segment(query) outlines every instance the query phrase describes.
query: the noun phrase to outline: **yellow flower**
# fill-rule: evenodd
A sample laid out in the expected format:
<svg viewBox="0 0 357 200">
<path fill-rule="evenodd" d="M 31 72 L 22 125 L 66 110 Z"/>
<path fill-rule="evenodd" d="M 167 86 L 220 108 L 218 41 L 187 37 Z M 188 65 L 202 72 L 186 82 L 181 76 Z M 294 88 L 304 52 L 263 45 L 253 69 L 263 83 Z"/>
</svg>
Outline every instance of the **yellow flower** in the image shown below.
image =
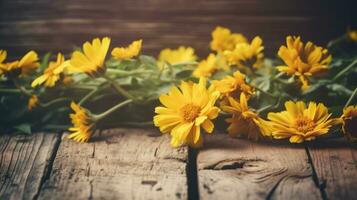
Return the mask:
<svg viewBox="0 0 357 200">
<path fill-rule="evenodd" d="M 325 134 L 327 134 L 331 126 L 335 121 L 329 117 L 332 115 L 328 113 L 328 109 L 321 103 L 317 104 L 314 102 L 310 102 L 307 108 L 305 103 L 301 101 L 295 103 L 291 101 L 287 101 L 285 104 L 286 111 L 275 113 L 268 113 L 268 119 L 271 120 L 272 136 L 276 139 L 282 139 L 289 138 L 290 143 L 300 143 L 304 141 L 309 141 L 314 139 L 318 136 Z"/>
<path fill-rule="evenodd" d="M 343 114 L 340 118 L 340 122 L 342 123 L 342 129 L 349 139 L 353 141 L 357 140 L 357 105 L 353 106 L 349 106 L 345 108 L 344 107 Z"/>
<path fill-rule="evenodd" d="M 4 62 L 7 56 L 7 51 L 5 50 L 0 50 L 0 75 L 4 74 L 3 73 L 2 66 L 3 60 Z"/>
<path fill-rule="evenodd" d="M 210 44 L 210 46 L 213 51 L 222 52 L 226 50 L 233 50 L 238 43 L 245 43 L 248 41 L 247 40 L 242 34 L 232 33 L 231 32 L 229 29 L 222 27 L 219 26 L 215 28 L 215 29 L 212 33 L 212 40 Z"/>
<path fill-rule="evenodd" d="M 36 95 L 32 95 L 28 101 L 28 110 L 32 110 L 34 108 L 39 104 L 39 100 L 37 96 Z"/>
<path fill-rule="evenodd" d="M 247 84 L 245 80 L 246 76 L 237 70 L 233 75 L 234 76 L 226 76 L 224 79 L 220 80 L 215 80 L 211 83 L 217 88 L 215 89 L 221 93 L 222 97 L 226 98 L 230 97 L 237 98 L 235 99 L 240 98 L 241 93 L 244 93 L 248 100 L 250 96 L 254 94 L 254 89 L 248 84 Z"/>
<path fill-rule="evenodd" d="M 42 84 L 46 87 L 51 87 L 55 86 L 55 83 L 61 78 L 61 74 L 62 76 L 64 71 L 70 64 L 70 61 L 65 61 L 65 60 L 64 56 L 60 53 L 58 53 L 56 62 L 50 62 L 48 67 L 45 69 L 44 74 L 40 76 L 33 81 L 31 85 L 33 87 L 35 87 Z"/>
<path fill-rule="evenodd" d="M 76 73 L 81 72 L 86 73 L 91 76 L 95 76 L 104 72 L 106 68 L 105 67 L 104 63 L 106 55 L 108 51 L 111 39 L 107 37 L 105 37 L 101 40 L 98 38 L 93 39 L 92 43 L 86 41 L 83 45 L 83 52 L 79 51 L 75 51 L 72 55 L 72 57 L 70 61 L 71 67 L 68 68 L 68 72 L 71 73 Z"/>
<path fill-rule="evenodd" d="M 90 138 L 93 134 L 94 133 L 93 131 L 94 127 L 93 120 L 89 111 L 80 106 L 73 102 L 72 101 L 71 106 L 71 107 L 74 112 L 73 114 L 70 114 L 71 122 L 72 120 L 73 127 L 69 127 L 69 131 L 73 132 L 67 138 L 72 139 L 78 142 L 88 142 Z"/>
<path fill-rule="evenodd" d="M 197 56 L 195 55 L 194 50 L 193 48 L 189 47 L 180 46 L 178 49 L 171 49 L 167 48 L 162 50 L 161 51 L 158 58 L 158 63 L 160 68 L 163 68 L 164 62 L 168 62 L 169 64 L 174 65 L 183 62 L 192 62 L 197 60 Z"/>
<path fill-rule="evenodd" d="M 248 107 L 247 99 L 244 93 L 241 92 L 239 102 L 237 102 L 233 97 L 228 97 L 229 105 L 222 105 L 222 110 L 228 113 L 232 114 L 232 117 L 225 120 L 230 124 L 228 128 L 228 132 L 231 137 L 245 137 L 249 139 L 257 140 L 262 138 L 265 136 L 270 136 L 270 132 L 268 122 L 259 117 L 257 113 L 252 110 Z"/>
<path fill-rule="evenodd" d="M 352 30 L 354 31 L 348 31 L 348 34 L 347 32 L 349 39 L 350 39 L 355 42 L 357 42 L 357 30 Z"/>
<path fill-rule="evenodd" d="M 229 70 L 229 66 L 227 64 L 224 58 L 218 55 L 214 55 L 212 52 L 205 60 L 200 61 L 196 69 L 194 70 L 193 75 L 198 78 L 203 77 L 210 77 L 216 72 L 220 70 L 225 70 L 223 71 Z"/>
<path fill-rule="evenodd" d="M 199 83 L 195 84 L 191 82 L 182 82 L 179 88 L 176 87 L 172 87 L 169 93 L 160 96 L 160 102 L 164 105 L 155 108 L 156 117 L 154 115 L 154 122 L 155 126 L 159 127 L 162 133 L 170 133 L 171 137 L 171 146 L 176 147 L 183 145 L 188 145 L 194 147 L 198 147 L 202 145 L 201 127 L 208 133 L 212 133 L 214 128 L 213 122 L 211 121 L 217 117 L 219 112 L 219 108 L 214 106 L 216 101 L 219 96 L 219 92 L 215 91 L 213 87 L 206 88 L 206 78 L 200 78 Z"/>
<path fill-rule="evenodd" d="M 28 75 L 30 71 L 34 70 L 39 66 L 37 53 L 35 51 L 31 51 L 26 54 L 19 60 L 14 61 L 7 63 L 2 63 L 0 62 L 0 75 L 2 74 L 18 76 L 21 72 L 21 75 Z M 0 61 L 2 60 L 2 62 L 6 59 L 6 51 L 2 51 L 0 57 Z"/>
<path fill-rule="evenodd" d="M 230 65 L 236 65 L 240 67 L 243 67 L 258 68 L 261 64 L 264 56 L 263 51 L 264 47 L 262 45 L 263 40 L 259 37 L 257 36 L 251 41 L 250 45 L 249 43 L 238 43 L 233 50 L 228 50 L 223 52 L 227 60 Z"/>
<path fill-rule="evenodd" d="M 129 46 L 125 48 L 126 47 L 118 47 L 113 49 L 111 53 L 114 58 L 120 60 L 130 59 L 136 56 L 140 53 L 142 46 L 142 40 L 135 40 L 137 41 L 133 41 Z"/>
<path fill-rule="evenodd" d="M 306 90 L 309 86 L 309 82 L 308 77 L 315 76 L 324 72 L 328 69 L 328 66 L 331 61 L 331 55 L 329 55 L 328 50 L 321 47 L 315 45 L 311 42 L 309 42 L 305 45 L 300 39 L 300 37 L 294 37 L 288 36 L 286 39 L 287 46 L 281 46 L 278 52 L 278 56 L 284 61 L 285 65 L 276 67 L 278 70 L 287 74 L 291 76 L 297 76 L 301 82 L 302 86 L 302 90 Z"/>
</svg>

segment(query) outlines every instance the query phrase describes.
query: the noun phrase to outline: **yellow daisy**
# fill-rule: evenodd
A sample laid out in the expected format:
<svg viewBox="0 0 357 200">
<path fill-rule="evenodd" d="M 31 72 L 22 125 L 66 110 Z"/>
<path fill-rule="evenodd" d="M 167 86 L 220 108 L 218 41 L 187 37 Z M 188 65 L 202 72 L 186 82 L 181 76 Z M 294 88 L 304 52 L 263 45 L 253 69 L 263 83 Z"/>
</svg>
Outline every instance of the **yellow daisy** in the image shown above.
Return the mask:
<svg viewBox="0 0 357 200">
<path fill-rule="evenodd" d="M 121 60 L 130 59 L 136 56 L 140 53 L 142 46 L 142 40 L 135 40 L 137 41 L 133 41 L 129 46 L 125 48 L 126 47 L 118 47 L 113 49 L 111 53 L 114 58 L 118 60 Z"/>
<path fill-rule="evenodd" d="M 111 39 L 107 37 L 105 37 L 101 40 L 98 38 L 93 39 L 92 43 L 86 41 L 83 45 L 83 52 L 79 51 L 75 51 L 72 55 L 72 57 L 70 61 L 71 67 L 68 68 L 68 72 L 71 73 L 76 73 L 81 72 L 86 73 L 91 76 L 96 76 L 104 72 L 106 68 L 105 67 L 105 63 L 104 63 L 109 47 Z"/>
<path fill-rule="evenodd" d="M 241 93 L 244 93 L 248 100 L 250 96 L 254 94 L 254 90 L 250 85 L 246 83 L 245 78 L 246 80 L 246 76 L 239 71 L 237 71 L 232 75 L 234 76 L 227 76 L 221 80 L 215 80 L 211 83 L 215 86 L 217 91 L 219 91 L 224 98 L 232 97 L 237 99 L 240 98 Z"/>
<path fill-rule="evenodd" d="M 238 43 L 246 43 L 247 41 L 247 39 L 241 34 L 235 33 L 231 33 L 231 31 L 229 29 L 222 27 L 219 26 L 215 28 L 215 29 L 212 33 L 212 40 L 210 44 L 210 46 L 213 51 L 222 52 L 226 50 L 233 50 Z"/>
<path fill-rule="evenodd" d="M 263 60 L 264 55 L 263 52 L 264 47 L 262 45 L 263 41 L 260 37 L 256 36 L 251 42 L 250 44 L 246 42 L 247 43 L 238 43 L 233 50 L 230 50 L 224 51 L 224 55 L 230 65 L 235 65 L 239 67 L 259 68 Z"/>
<path fill-rule="evenodd" d="M 7 51 L 5 50 L 0 50 L 0 75 L 2 75 L 3 74 L 2 65 L 5 60 L 7 56 Z"/>
<path fill-rule="evenodd" d="M 268 122 L 259 117 L 258 114 L 248 107 L 247 99 L 244 93 L 241 92 L 239 102 L 237 102 L 233 97 L 228 97 L 229 105 L 222 105 L 222 110 L 228 113 L 232 114 L 232 117 L 225 120 L 230 124 L 228 128 L 228 132 L 231 137 L 245 137 L 249 139 L 257 140 L 262 138 L 266 136 L 270 136 L 270 131 L 269 127 Z"/>
<path fill-rule="evenodd" d="M 198 147 L 202 145 L 201 127 L 208 133 L 212 133 L 214 128 L 213 120 L 218 116 L 219 108 L 214 106 L 216 101 L 219 96 L 219 92 L 215 91 L 213 87 L 206 89 L 206 79 L 201 77 L 198 84 L 190 82 L 182 82 L 179 88 L 177 87 L 172 87 L 169 93 L 160 96 L 160 102 L 164 105 L 155 108 L 156 117 L 154 115 L 154 122 L 155 126 L 159 127 L 162 133 L 170 133 L 171 137 L 171 146 L 176 147 L 183 145 L 188 145 L 194 147 Z"/>
<path fill-rule="evenodd" d="M 73 127 L 69 127 L 69 131 L 73 132 L 67 137 L 70 139 L 72 139 L 78 142 L 88 142 L 90 138 L 93 134 L 94 125 L 93 120 L 91 116 L 91 113 L 87 110 L 73 102 L 72 101 L 71 106 L 71 107 L 74 112 L 73 114 L 70 114 L 71 122 L 72 120 Z"/>
<path fill-rule="evenodd" d="M 61 78 L 61 74 L 63 77 L 63 73 L 66 68 L 70 65 L 70 61 L 65 61 L 65 60 L 64 56 L 60 53 L 58 53 L 56 62 L 50 62 L 48 67 L 45 69 L 44 73 L 33 81 L 31 85 L 33 87 L 35 87 L 42 84 L 46 87 L 51 87 L 55 86 L 56 82 Z"/>
<path fill-rule="evenodd" d="M 330 118 L 331 114 L 328 113 L 328 109 L 321 103 L 317 104 L 314 102 L 310 102 L 307 108 L 305 103 L 301 101 L 295 102 L 291 101 L 287 101 L 285 104 L 286 111 L 276 113 L 272 113 L 272 112 L 268 114 L 268 119 L 271 120 L 272 132 L 272 136 L 276 139 L 282 139 L 289 138 L 290 143 L 300 143 L 304 141 L 309 141 L 314 139 L 318 136 L 322 135 L 327 134 L 330 128 L 333 124 L 334 120 Z"/>
<path fill-rule="evenodd" d="M 306 45 L 301 41 L 300 37 L 296 37 L 288 36 L 286 39 L 287 46 L 281 46 L 278 52 L 278 56 L 284 61 L 285 65 L 276 67 L 278 70 L 287 74 L 291 76 L 297 76 L 301 82 L 303 91 L 309 87 L 309 81 L 308 77 L 316 76 L 323 72 L 327 71 L 329 63 L 330 63 L 332 58 L 330 54 L 329 56 L 328 50 L 321 47 L 315 45 L 311 42 L 307 42 Z"/>
<path fill-rule="evenodd" d="M 166 62 L 172 65 L 173 65 L 184 62 L 192 62 L 197 60 L 197 56 L 196 56 L 193 48 L 189 47 L 180 46 L 179 48 L 175 49 L 171 49 L 167 48 L 160 51 L 158 58 L 158 64 L 160 68 L 163 68 L 164 64 L 164 62 Z"/>
<path fill-rule="evenodd" d="M 0 73 L 7 75 L 11 75 L 16 76 L 20 74 L 23 75 L 27 75 L 32 71 L 36 69 L 39 65 L 38 59 L 39 60 L 37 53 L 35 51 L 31 51 L 26 54 L 19 60 L 14 61 L 6 63 L 2 63 L 0 61 Z M 6 51 L 3 51 L 0 56 L 0 60 L 2 60 L 2 62 L 6 59 Z"/>
<path fill-rule="evenodd" d="M 348 38 L 355 42 L 357 42 L 357 30 L 350 30 L 352 31 L 348 31 L 347 36 L 348 34 Z"/>
<path fill-rule="evenodd" d="M 356 105 L 354 106 L 349 106 L 345 108 L 344 107 L 343 114 L 340 118 L 340 122 L 342 123 L 342 129 L 343 131 L 350 140 L 357 140 L 357 107 Z"/>
<path fill-rule="evenodd" d="M 35 95 L 33 95 L 29 98 L 28 103 L 28 110 L 32 110 L 34 108 L 39 104 L 39 100 L 37 96 Z"/>
<path fill-rule="evenodd" d="M 220 70 L 225 70 L 225 71 L 229 69 L 229 67 L 226 62 L 224 58 L 218 55 L 214 55 L 212 52 L 205 60 L 200 61 L 196 69 L 194 70 L 193 75 L 198 78 L 203 77 L 210 77 L 216 72 Z"/>
</svg>

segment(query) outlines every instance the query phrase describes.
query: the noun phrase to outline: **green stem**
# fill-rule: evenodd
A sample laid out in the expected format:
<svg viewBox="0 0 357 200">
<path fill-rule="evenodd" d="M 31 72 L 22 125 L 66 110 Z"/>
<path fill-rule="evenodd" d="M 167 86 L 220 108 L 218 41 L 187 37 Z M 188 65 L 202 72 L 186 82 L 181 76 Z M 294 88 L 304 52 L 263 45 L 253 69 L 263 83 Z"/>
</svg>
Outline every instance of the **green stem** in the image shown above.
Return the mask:
<svg viewBox="0 0 357 200">
<path fill-rule="evenodd" d="M 333 79 L 335 81 L 339 79 L 344 74 L 348 71 L 353 68 L 356 63 L 357 65 L 357 60 L 356 58 L 353 62 L 344 69 L 337 74 Z"/>
<path fill-rule="evenodd" d="M 254 88 L 256 89 L 261 92 L 261 93 L 274 99 L 278 98 L 276 96 L 269 93 L 257 87 Z"/>
<path fill-rule="evenodd" d="M 131 99 L 127 99 L 129 100 L 126 100 L 120 103 L 104 112 L 100 114 L 93 114 L 94 120 L 97 121 L 98 121 L 104 118 L 114 112 L 118 109 L 127 105 L 133 102 L 133 100 Z"/>
<path fill-rule="evenodd" d="M 94 89 L 88 93 L 79 101 L 78 105 L 82 105 L 83 104 L 87 101 L 95 94 L 99 91 L 99 88 L 95 88 L 97 89 Z"/>
<path fill-rule="evenodd" d="M 66 98 L 60 98 L 53 100 L 46 103 L 41 103 L 40 105 L 45 108 L 53 105 L 60 102 L 66 101 L 70 101 L 72 99 Z"/>
<path fill-rule="evenodd" d="M 349 98 L 344 107 L 345 107 L 349 106 L 355 96 L 356 96 L 357 92 L 357 88 L 355 88 L 355 89 Z"/>
<path fill-rule="evenodd" d="M 32 96 L 32 92 L 29 90 L 28 90 L 24 87 L 19 84 L 17 79 L 13 79 L 13 82 L 16 87 L 24 94 L 30 97 Z"/>
<path fill-rule="evenodd" d="M 114 86 L 115 89 L 122 95 L 128 99 L 135 99 L 132 95 L 125 90 L 113 79 L 107 75 L 105 74 L 104 74 L 101 76 Z"/>
<path fill-rule="evenodd" d="M 143 70 L 141 69 L 137 70 L 127 71 L 115 69 L 108 68 L 107 71 L 110 74 L 114 74 L 120 77 L 130 76 L 135 75 L 143 74 L 152 73 L 152 70 Z"/>
<path fill-rule="evenodd" d="M 14 89 L 4 88 L 0 88 L 0 92 L 9 93 L 20 93 L 22 92 L 18 89 Z"/>
</svg>

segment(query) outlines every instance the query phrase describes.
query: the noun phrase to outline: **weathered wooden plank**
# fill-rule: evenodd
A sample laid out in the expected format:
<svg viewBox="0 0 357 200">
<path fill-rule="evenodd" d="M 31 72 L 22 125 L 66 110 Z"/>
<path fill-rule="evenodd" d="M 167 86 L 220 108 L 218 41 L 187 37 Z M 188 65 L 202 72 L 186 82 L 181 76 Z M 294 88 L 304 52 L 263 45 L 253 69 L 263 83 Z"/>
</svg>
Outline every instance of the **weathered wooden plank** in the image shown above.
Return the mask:
<svg viewBox="0 0 357 200">
<path fill-rule="evenodd" d="M 187 199 L 187 185 L 186 172 L 187 148 L 172 149 L 169 145 L 169 139 L 165 135 L 161 136 L 156 130 L 132 129 L 113 129 L 98 133 L 93 139 L 92 143 L 79 144 L 65 138 L 66 134 L 64 135 L 55 160 L 53 166 L 51 175 L 40 192 L 39 199 L 117 199 Z"/>
<path fill-rule="evenodd" d="M 347 143 L 345 140 L 332 140 L 328 141 L 320 141 L 313 144 L 310 149 L 310 153 L 313 164 L 319 181 L 321 185 L 324 189 L 326 193 L 328 199 L 357 199 L 357 146 L 352 144 Z"/>
<path fill-rule="evenodd" d="M 20 56 L 30 49 L 35 49 L 42 54 L 47 51 L 70 53 L 75 45 L 81 45 L 83 41 L 96 37 L 107 36 L 112 37 L 113 45 L 122 45 L 127 44 L 132 40 L 140 38 L 144 40 L 144 53 L 155 55 L 162 49 L 167 47 L 174 48 L 180 45 L 191 45 L 203 59 L 209 51 L 210 32 L 218 25 L 226 26 L 237 32 L 245 33 L 250 39 L 259 34 L 264 41 L 266 55 L 275 55 L 278 48 L 284 42 L 286 34 L 297 34 L 302 36 L 304 40 L 311 40 L 321 45 L 346 31 L 346 26 L 351 25 L 353 9 L 352 1 L 341 3 L 337 0 L 323 1 L 293 0 L 288 1 L 284 0 L 265 1 L 259 0 L 197 0 L 193 1 L 189 0 L 172 1 L 164 0 L 149 0 L 145 1 L 125 0 L 118 1 L 110 0 L 95 1 L 91 0 L 81 0 L 77 1 L 63 0 L 54 1 L 40 0 L 27 1 L 21 0 L 2 0 L 0 4 L 0 47 L 9 50 L 8 56 L 13 58 Z"/>
<path fill-rule="evenodd" d="M 42 183 L 42 180 L 47 171 L 51 157 L 56 150 L 56 145 L 58 145 L 60 139 L 58 134 L 38 133 L 30 136 L 20 135 L 13 136 L 5 135 L 0 136 L 0 199 L 32 199 L 37 195 Z"/>
<path fill-rule="evenodd" d="M 321 199 L 319 188 L 315 186 L 312 176 L 312 172 L 305 149 L 304 147 L 298 146 L 267 143 L 257 143 L 250 141 L 239 139 L 233 139 L 226 135 L 221 134 L 217 134 L 206 138 L 205 145 L 203 149 L 198 153 L 197 159 L 200 195 L 201 199 L 301 199 Z"/>
</svg>

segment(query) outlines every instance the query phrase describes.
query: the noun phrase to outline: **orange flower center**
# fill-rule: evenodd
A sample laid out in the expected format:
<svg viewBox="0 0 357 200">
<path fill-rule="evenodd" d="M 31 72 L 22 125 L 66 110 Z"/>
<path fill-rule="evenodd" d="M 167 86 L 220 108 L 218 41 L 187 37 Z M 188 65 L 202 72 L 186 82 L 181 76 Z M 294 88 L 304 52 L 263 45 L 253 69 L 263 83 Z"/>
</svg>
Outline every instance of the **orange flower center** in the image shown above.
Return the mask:
<svg viewBox="0 0 357 200">
<path fill-rule="evenodd" d="M 198 106 L 191 103 L 187 103 L 189 104 L 186 104 L 182 107 L 180 109 L 180 113 L 184 121 L 188 122 L 192 122 L 193 121 L 198 117 L 201 110 L 202 109 Z"/>
<path fill-rule="evenodd" d="M 303 133 L 307 133 L 308 131 L 312 131 L 315 127 L 315 122 L 312 120 L 306 117 L 302 116 L 300 117 L 298 117 L 295 122 L 295 126 L 297 130 Z"/>
</svg>

